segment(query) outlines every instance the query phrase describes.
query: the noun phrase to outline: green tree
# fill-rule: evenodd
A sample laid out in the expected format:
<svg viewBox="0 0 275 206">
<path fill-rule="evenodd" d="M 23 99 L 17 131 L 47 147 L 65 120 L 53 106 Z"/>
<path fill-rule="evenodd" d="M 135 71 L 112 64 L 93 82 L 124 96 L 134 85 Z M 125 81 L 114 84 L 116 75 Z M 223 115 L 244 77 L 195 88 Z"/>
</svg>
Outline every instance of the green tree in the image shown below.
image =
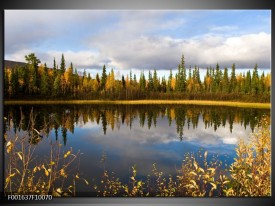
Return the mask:
<svg viewBox="0 0 275 206">
<path fill-rule="evenodd" d="M 146 89 L 146 81 L 145 77 L 144 72 L 141 72 L 139 83 L 140 89 L 141 92 L 144 93 Z"/>
<path fill-rule="evenodd" d="M 101 80 L 101 90 L 105 90 L 106 81 L 107 81 L 106 67 L 104 64 L 103 66 Z"/>
<path fill-rule="evenodd" d="M 228 71 L 227 66 L 224 70 L 224 73 L 222 83 L 222 90 L 224 93 L 228 93 L 229 91 L 229 82 Z"/>
<path fill-rule="evenodd" d="M 253 70 L 251 84 L 251 88 L 252 94 L 258 94 L 259 88 L 259 79 L 258 72 L 258 68 L 257 64 L 256 64 Z"/>
<path fill-rule="evenodd" d="M 53 92 L 55 96 L 59 96 L 61 93 L 61 75 L 62 74 L 58 73 L 54 81 L 53 90 Z"/>
<path fill-rule="evenodd" d="M 123 74 L 122 77 L 122 88 L 125 89 L 126 87 L 126 82 Z"/>
<path fill-rule="evenodd" d="M 178 66 L 178 72 L 176 82 L 176 91 L 181 92 L 182 92 L 186 91 L 186 71 L 185 64 L 184 55 L 182 55 L 181 62 Z"/>
<path fill-rule="evenodd" d="M 49 81 L 48 70 L 46 63 L 44 64 L 44 68 L 41 78 L 41 94 L 45 96 L 45 95 L 49 95 L 50 89 Z"/>
<path fill-rule="evenodd" d="M 13 68 L 12 70 L 11 68 L 11 78 L 10 82 L 11 86 L 11 96 L 13 96 L 13 97 L 17 95 L 18 95 L 19 83 L 18 75 L 18 71 L 17 68 Z"/>
<path fill-rule="evenodd" d="M 245 78 L 245 93 L 251 93 L 251 77 L 250 70 L 248 70 Z"/>
<path fill-rule="evenodd" d="M 54 57 L 53 66 L 53 76 L 56 77 L 57 73 L 57 67 L 55 58 Z"/>
<path fill-rule="evenodd" d="M 148 91 L 153 91 L 154 87 L 152 75 L 149 69 L 148 80 Z"/>
<path fill-rule="evenodd" d="M 230 82 L 230 92 L 233 92 L 231 93 L 235 92 L 236 88 L 236 81 L 237 83 L 235 69 L 235 64 L 233 64 L 232 67 L 231 75 Z"/>
<path fill-rule="evenodd" d="M 159 83 L 156 70 L 154 70 L 153 77 L 153 88 L 154 92 L 157 92 L 159 87 Z"/>
<path fill-rule="evenodd" d="M 63 75 L 66 69 L 66 67 L 65 60 L 63 52 L 62 54 L 60 66 L 61 75 L 62 73 Z"/>
<path fill-rule="evenodd" d="M 31 93 L 32 94 L 37 94 L 39 91 L 40 85 L 40 81 L 38 71 L 38 64 L 41 63 L 39 59 L 36 57 L 34 53 L 32 53 L 30 54 L 25 56 L 25 61 L 26 59 L 29 68 L 30 76 L 29 90 Z"/>
</svg>

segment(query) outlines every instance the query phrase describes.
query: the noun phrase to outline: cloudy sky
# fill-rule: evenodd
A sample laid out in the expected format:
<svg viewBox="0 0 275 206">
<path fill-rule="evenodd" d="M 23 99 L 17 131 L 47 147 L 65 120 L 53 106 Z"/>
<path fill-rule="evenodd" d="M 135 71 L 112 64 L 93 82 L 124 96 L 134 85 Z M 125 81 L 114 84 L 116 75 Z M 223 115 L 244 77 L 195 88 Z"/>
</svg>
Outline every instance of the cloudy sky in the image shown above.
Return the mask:
<svg viewBox="0 0 275 206">
<path fill-rule="evenodd" d="M 108 69 L 114 68 L 116 72 L 123 73 L 130 70 L 137 71 L 152 69 L 157 69 L 161 72 L 171 69 L 176 69 L 182 55 L 184 53 L 187 67 L 196 65 L 202 68 L 209 66 L 214 66 L 218 63 L 223 67 L 230 67 L 232 63 L 236 63 L 237 68 L 252 68 L 257 63 L 260 68 L 270 69 L 271 55 L 271 11 L 265 10 L 177 10 L 148 10 L 134 11 L 120 10 L 116 11 L 110 10 L 5 10 L 5 60 L 25 61 L 24 55 L 34 52 L 42 63 L 46 62 L 48 66 L 52 68 L 54 56 L 59 65 L 62 52 L 65 57 L 67 66 L 72 62 L 79 71 L 85 68 L 93 74 L 101 70 L 104 63 Z"/>
</svg>

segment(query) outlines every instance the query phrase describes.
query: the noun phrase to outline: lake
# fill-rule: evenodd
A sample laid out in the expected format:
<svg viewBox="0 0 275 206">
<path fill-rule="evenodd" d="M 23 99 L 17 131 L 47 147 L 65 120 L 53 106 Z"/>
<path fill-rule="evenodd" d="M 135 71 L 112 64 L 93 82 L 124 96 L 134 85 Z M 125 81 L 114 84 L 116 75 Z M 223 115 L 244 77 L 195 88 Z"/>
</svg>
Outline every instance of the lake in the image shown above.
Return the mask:
<svg viewBox="0 0 275 206">
<path fill-rule="evenodd" d="M 125 183 L 129 182 L 132 166 L 136 165 L 137 177 L 146 181 L 147 175 L 152 173 L 152 166 L 155 162 L 158 170 L 163 172 L 165 176 L 171 175 L 176 176 L 185 154 L 190 153 L 198 154 L 203 151 L 208 151 L 208 160 L 215 158 L 227 164 L 231 164 L 235 155 L 235 149 L 239 138 L 248 139 L 264 114 L 270 119 L 270 109 L 237 108 L 233 107 L 185 105 L 31 105 L 21 105 L 11 106 L 5 105 L 4 110 L 5 123 L 4 132 L 8 137 L 17 136 L 21 138 L 26 138 L 27 144 L 35 146 L 33 166 L 49 159 L 51 147 L 56 142 L 60 143 L 61 154 L 65 153 L 70 150 L 75 154 L 79 151 L 79 158 L 70 165 L 71 172 L 77 172 L 81 178 L 76 184 L 76 191 L 77 195 L 95 196 L 93 184 L 99 184 L 105 169 Z M 64 185 L 73 180 L 69 174 Z M 31 134 L 40 134 L 33 138 L 29 138 Z M 90 182 L 87 186 L 82 178 Z M 30 124 L 34 126 L 30 130 Z"/>
</svg>

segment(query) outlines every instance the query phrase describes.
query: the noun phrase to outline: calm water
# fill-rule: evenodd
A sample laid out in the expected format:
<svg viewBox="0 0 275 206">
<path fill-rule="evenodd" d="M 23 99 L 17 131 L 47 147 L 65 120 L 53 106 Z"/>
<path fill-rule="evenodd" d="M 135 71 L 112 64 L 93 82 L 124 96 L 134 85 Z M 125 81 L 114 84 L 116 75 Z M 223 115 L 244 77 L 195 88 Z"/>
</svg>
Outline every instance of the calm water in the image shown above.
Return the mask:
<svg viewBox="0 0 275 206">
<path fill-rule="evenodd" d="M 224 162 L 231 163 L 234 157 L 236 144 L 239 137 L 247 138 L 257 125 L 263 114 L 270 117 L 270 110 L 262 109 L 252 109 L 208 106 L 172 105 L 142 105 L 138 106 L 116 105 L 59 105 L 37 106 L 5 106 L 4 110 L 5 122 L 5 131 L 6 135 L 23 134 L 28 134 L 28 127 L 30 120 L 30 114 L 33 114 L 35 129 L 39 130 L 41 137 L 27 141 L 37 146 L 34 156 L 37 163 L 49 158 L 50 143 L 58 142 L 62 144 L 61 149 L 65 152 L 72 148 L 74 153 L 81 152 L 80 163 L 76 161 L 74 166 L 79 172 L 80 176 L 85 178 L 91 183 L 97 183 L 102 176 L 104 169 L 114 172 L 117 177 L 126 184 L 129 180 L 131 166 L 136 165 L 138 178 L 144 178 L 152 172 L 152 164 L 156 163 L 158 169 L 167 174 L 176 175 L 181 165 L 184 155 L 188 152 L 196 153 L 201 150 L 207 150 L 210 158 L 215 155 Z M 91 192 L 93 188 L 80 182 L 77 186 L 77 192 Z M 106 157 L 104 162 L 101 161 L 102 155 Z"/>
</svg>

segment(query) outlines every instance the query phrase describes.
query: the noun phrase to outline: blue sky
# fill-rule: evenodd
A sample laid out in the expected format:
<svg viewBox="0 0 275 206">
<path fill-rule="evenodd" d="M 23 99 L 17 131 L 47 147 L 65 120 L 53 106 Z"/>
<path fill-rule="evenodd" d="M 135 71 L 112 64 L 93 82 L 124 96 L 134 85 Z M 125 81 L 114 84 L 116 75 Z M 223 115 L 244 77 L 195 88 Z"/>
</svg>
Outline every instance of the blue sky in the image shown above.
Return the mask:
<svg viewBox="0 0 275 206">
<path fill-rule="evenodd" d="M 34 52 L 42 62 L 46 62 L 49 67 L 52 67 L 54 57 L 59 64 L 63 52 L 68 67 L 71 61 L 79 71 L 86 69 L 93 74 L 100 72 L 104 63 L 108 69 L 114 68 L 118 76 L 131 70 L 138 72 L 158 69 L 162 74 L 171 69 L 176 69 L 182 55 L 184 53 L 187 67 L 196 65 L 202 68 L 209 66 L 215 66 L 218 62 L 221 67 L 230 67 L 232 63 L 236 63 L 237 68 L 253 68 L 256 63 L 262 68 L 270 70 L 271 54 L 271 10 L 162 10 L 138 10 L 133 11 L 119 10 L 5 10 L 5 60 L 24 61 L 24 55 Z"/>
</svg>

